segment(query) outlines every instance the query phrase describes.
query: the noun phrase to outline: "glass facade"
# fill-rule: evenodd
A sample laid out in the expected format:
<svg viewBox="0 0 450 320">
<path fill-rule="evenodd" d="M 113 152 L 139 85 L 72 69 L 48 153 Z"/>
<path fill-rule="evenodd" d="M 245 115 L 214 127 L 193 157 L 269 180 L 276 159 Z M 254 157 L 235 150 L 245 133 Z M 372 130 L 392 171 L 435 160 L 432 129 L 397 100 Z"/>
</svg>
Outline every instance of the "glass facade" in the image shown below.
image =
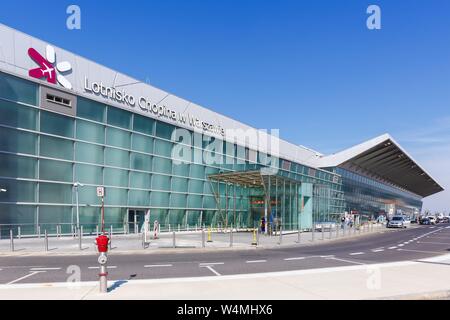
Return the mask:
<svg viewBox="0 0 450 320">
<path fill-rule="evenodd" d="M 163 229 L 171 226 L 219 225 L 226 221 L 238 227 L 253 227 L 260 218 L 262 192 L 244 186 L 212 183 L 207 176 L 225 172 L 245 172 L 263 167 L 267 155 L 229 142 L 223 143 L 216 138 L 191 132 L 193 136 L 201 139 L 182 139 L 175 134 L 173 125 L 77 96 L 77 113 L 75 117 L 43 109 L 39 104 L 39 85 L 10 75 L 0 73 L 0 186 L 8 191 L 0 194 L 0 225 L 22 225 L 22 233 L 34 232 L 40 224 L 50 231 L 61 223 L 64 232 L 68 232 L 77 212 L 75 181 L 84 185 L 78 189 L 80 223 L 88 230 L 100 222 L 101 201 L 96 195 L 96 186 L 105 186 L 105 223 L 119 229 L 128 225 L 133 215 L 150 210 L 151 223 L 157 219 Z M 300 224 L 306 227 L 313 221 L 333 220 L 346 209 L 341 171 L 332 172 L 316 169 L 282 159 L 278 159 L 270 165 L 277 168 L 280 179 L 269 183 L 270 212 L 281 219 L 284 229 L 296 229 Z M 172 155 L 175 146 L 180 144 L 192 152 L 188 159 L 183 158 L 183 162 L 175 161 Z M 213 164 L 205 163 L 205 155 L 223 160 Z M 221 146 L 212 151 L 209 145 L 213 142 Z M 371 202 L 362 197 L 363 204 L 372 206 Z M 353 205 L 352 198 L 346 199 Z"/>
<path fill-rule="evenodd" d="M 346 211 L 357 213 L 363 216 L 377 218 L 380 214 L 384 215 L 405 214 L 413 217 L 421 212 L 422 206 L 422 197 L 397 187 L 342 168 L 337 167 L 330 170 L 342 176 L 343 182 L 343 187 L 346 203 Z"/>
</svg>

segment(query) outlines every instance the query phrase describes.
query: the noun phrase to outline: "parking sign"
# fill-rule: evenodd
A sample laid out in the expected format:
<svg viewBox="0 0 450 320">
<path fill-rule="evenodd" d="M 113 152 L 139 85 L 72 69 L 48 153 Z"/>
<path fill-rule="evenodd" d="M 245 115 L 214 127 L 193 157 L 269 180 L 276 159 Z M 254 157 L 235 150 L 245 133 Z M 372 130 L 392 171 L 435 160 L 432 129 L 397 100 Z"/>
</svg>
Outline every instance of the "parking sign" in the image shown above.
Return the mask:
<svg viewBox="0 0 450 320">
<path fill-rule="evenodd" d="M 104 187 L 97 187 L 97 196 L 99 197 L 103 197 L 104 195 Z"/>
</svg>

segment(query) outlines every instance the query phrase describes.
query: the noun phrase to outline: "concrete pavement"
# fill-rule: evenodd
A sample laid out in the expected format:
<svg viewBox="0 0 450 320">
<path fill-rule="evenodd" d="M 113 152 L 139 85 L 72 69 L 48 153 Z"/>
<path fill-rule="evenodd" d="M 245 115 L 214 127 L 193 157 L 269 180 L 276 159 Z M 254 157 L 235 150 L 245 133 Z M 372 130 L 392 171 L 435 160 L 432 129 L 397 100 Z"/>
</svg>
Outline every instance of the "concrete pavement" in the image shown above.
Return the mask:
<svg viewBox="0 0 450 320">
<path fill-rule="evenodd" d="M 410 299 L 447 298 L 450 291 L 450 254 L 441 256 L 418 260 L 379 264 L 350 266 L 280 272 L 224 276 L 213 276 L 197 278 L 182 278 L 139 280 L 126 280 L 110 282 L 110 292 L 106 294 L 98 294 L 98 282 L 74 283 L 0 285 L 0 300 L 17 299 L 50 299 L 61 300 L 84 299 L 127 299 L 216 300 L 233 300 L 237 299 L 266 300 L 339 299 Z"/>
</svg>

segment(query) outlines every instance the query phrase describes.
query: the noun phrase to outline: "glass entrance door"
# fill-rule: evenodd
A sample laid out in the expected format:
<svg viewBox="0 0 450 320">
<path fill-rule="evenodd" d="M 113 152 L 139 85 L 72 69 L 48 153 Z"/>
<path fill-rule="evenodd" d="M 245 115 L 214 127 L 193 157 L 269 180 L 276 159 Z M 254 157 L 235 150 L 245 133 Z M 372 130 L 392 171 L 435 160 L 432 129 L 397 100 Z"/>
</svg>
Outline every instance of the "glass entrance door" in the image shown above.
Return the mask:
<svg viewBox="0 0 450 320">
<path fill-rule="evenodd" d="M 145 219 L 145 212 L 144 210 L 134 209 L 129 209 L 128 212 L 128 228 L 129 232 L 134 233 L 139 233 L 141 229 Z"/>
</svg>

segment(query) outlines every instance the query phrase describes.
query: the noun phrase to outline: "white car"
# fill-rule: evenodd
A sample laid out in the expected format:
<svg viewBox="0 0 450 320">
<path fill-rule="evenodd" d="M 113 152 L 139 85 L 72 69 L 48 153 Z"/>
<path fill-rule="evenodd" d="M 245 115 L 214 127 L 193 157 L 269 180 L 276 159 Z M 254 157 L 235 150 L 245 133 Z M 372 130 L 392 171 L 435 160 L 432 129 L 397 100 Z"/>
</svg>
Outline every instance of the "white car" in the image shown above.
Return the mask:
<svg viewBox="0 0 450 320">
<path fill-rule="evenodd" d="M 436 217 L 432 216 L 428 216 L 427 218 L 429 219 L 430 223 L 430 224 L 434 225 L 438 222 L 437 221 Z"/>
<path fill-rule="evenodd" d="M 394 216 L 387 224 L 387 228 L 407 228 L 408 224 L 408 223 L 405 222 L 405 218 L 402 216 Z"/>
</svg>

